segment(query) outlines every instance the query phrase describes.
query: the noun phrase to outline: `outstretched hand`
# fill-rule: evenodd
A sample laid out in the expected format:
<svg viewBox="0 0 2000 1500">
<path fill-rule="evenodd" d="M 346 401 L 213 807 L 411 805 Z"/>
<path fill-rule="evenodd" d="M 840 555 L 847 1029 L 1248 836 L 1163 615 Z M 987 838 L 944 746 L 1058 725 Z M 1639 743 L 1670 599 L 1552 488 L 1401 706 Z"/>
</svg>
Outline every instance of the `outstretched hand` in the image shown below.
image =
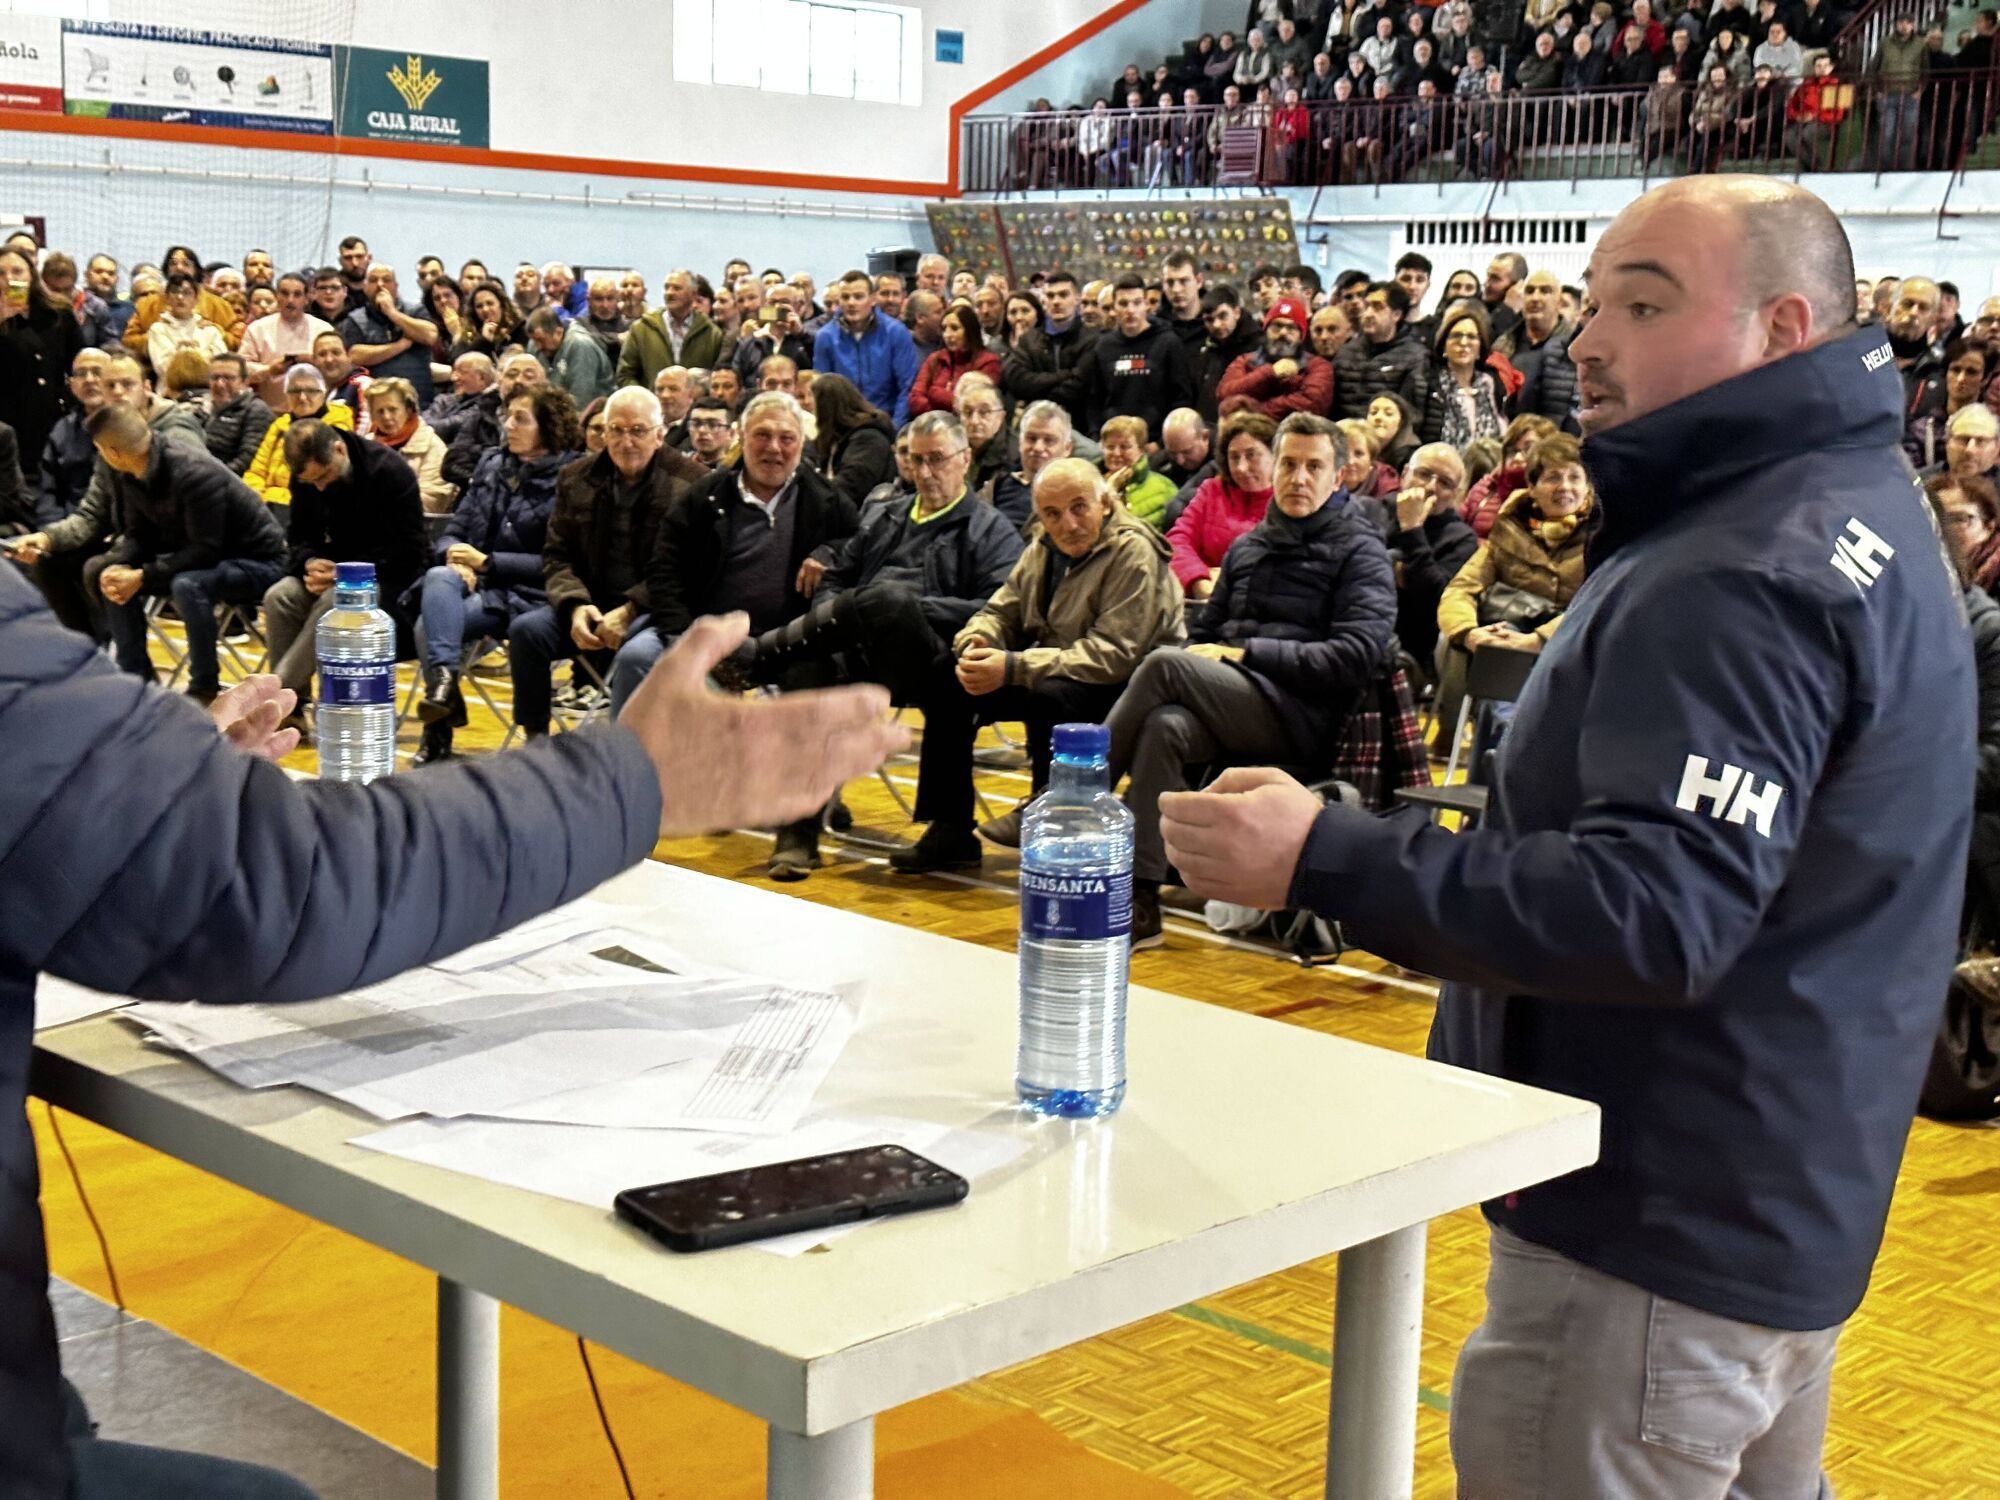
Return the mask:
<svg viewBox="0 0 2000 1500">
<path fill-rule="evenodd" d="M 640 737 L 659 775 L 662 800 L 660 833 L 671 836 L 786 824 L 816 811 L 847 781 L 870 773 L 909 742 L 908 732 L 888 719 L 888 692 L 877 686 L 853 686 L 753 699 L 722 695 L 708 687 L 707 674 L 748 636 L 748 617 L 739 613 L 697 620 L 658 663 L 625 707 L 620 721 Z"/>
<path fill-rule="evenodd" d="M 1209 898 L 1270 911 L 1285 908 L 1301 853 L 1323 806 L 1318 796 L 1291 777 L 1273 768 L 1234 768 L 1226 771 L 1203 791 L 1163 794 L 1160 799 L 1161 826 L 1169 859 L 1191 892 Z"/>
<path fill-rule="evenodd" d="M 297 747 L 300 735 L 296 729 L 280 729 L 280 724 L 296 710 L 297 696 L 293 690 L 283 687 L 277 675 L 261 674 L 250 677 L 217 696 L 206 710 L 224 739 L 245 753 L 277 762 Z"/>
</svg>

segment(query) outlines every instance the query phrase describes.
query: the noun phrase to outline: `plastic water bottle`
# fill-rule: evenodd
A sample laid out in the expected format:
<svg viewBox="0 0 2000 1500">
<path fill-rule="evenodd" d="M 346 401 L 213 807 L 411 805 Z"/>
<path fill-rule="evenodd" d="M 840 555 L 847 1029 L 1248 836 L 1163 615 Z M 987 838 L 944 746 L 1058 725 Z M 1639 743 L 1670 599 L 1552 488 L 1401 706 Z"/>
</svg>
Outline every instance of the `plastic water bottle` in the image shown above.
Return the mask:
<svg viewBox="0 0 2000 1500">
<path fill-rule="evenodd" d="M 378 606 L 374 564 L 341 562 L 336 565 L 335 604 L 319 621 L 315 637 L 321 698 L 315 721 L 320 779 L 365 783 L 393 772 L 395 756 L 395 629 L 393 619 Z"/>
<path fill-rule="evenodd" d="M 1049 785 L 1023 814 L 1020 875 L 1022 914 L 1018 961 L 1019 1017 L 1016 1094 L 1032 1111 L 1080 1118 L 1112 1113 L 1121 1105 L 1126 1084 L 1124 1039 L 1130 942 L 1135 819 L 1109 789 L 1108 731 L 1099 724 L 1068 724 L 1055 727 Z"/>
</svg>

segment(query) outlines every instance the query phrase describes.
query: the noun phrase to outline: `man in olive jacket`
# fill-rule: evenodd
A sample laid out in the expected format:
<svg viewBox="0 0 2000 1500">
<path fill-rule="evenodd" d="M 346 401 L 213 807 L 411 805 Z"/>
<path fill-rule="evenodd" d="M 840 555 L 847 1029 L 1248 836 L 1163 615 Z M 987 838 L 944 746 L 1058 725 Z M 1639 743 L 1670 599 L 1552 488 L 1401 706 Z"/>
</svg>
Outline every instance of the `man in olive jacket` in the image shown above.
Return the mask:
<svg viewBox="0 0 2000 1500">
<path fill-rule="evenodd" d="M 621 386 L 637 384 L 650 391 L 660 370 L 677 365 L 692 369 L 714 369 L 722 357 L 725 340 L 723 330 L 705 315 L 695 309 L 695 286 L 692 272 L 677 269 L 668 274 L 663 289 L 663 306 L 647 313 L 630 327 L 625 336 L 617 368 L 617 383 Z"/>
<path fill-rule="evenodd" d="M 1153 649 L 1185 641 L 1183 593 L 1170 568 L 1171 552 L 1160 533 L 1122 508 L 1093 464 L 1074 458 L 1052 462 L 1037 477 L 1033 493 L 1040 529 L 1003 585 L 954 637 L 952 663 L 923 702 L 925 721 L 916 816 L 931 825 L 915 847 L 892 859 L 892 866 L 907 873 L 979 863 L 980 851 L 973 830 L 972 753 L 979 723 L 1019 719 L 1027 725 L 1034 792 L 1046 785 L 1053 726 L 1065 722 L 1098 722 L 1110 711 L 1138 663 Z M 1018 846 L 1018 814 L 1010 812 L 979 830 L 991 843 Z"/>
</svg>

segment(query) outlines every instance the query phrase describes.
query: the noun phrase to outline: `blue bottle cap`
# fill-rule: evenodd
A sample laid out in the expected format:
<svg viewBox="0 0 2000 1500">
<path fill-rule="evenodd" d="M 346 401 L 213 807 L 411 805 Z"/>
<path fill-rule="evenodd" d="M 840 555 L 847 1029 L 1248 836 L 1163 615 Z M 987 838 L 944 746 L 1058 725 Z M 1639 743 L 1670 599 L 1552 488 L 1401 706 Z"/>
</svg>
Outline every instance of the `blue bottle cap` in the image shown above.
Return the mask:
<svg viewBox="0 0 2000 1500">
<path fill-rule="evenodd" d="M 1104 759 L 1108 758 L 1109 732 L 1105 725 L 1090 723 L 1071 723 L 1055 725 L 1052 736 L 1052 748 L 1055 755 L 1078 759 Z"/>
<path fill-rule="evenodd" d="M 368 562 L 338 562 L 336 566 L 336 587 L 343 589 L 353 589 L 376 586 L 375 564 Z"/>
</svg>

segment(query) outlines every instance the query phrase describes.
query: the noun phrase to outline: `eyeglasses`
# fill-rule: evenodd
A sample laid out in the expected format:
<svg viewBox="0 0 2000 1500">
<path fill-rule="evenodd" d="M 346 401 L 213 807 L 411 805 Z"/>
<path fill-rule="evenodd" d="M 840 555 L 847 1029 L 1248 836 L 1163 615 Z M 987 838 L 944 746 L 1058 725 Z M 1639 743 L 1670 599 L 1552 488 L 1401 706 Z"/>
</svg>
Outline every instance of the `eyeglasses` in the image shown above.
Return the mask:
<svg viewBox="0 0 2000 1500">
<path fill-rule="evenodd" d="M 602 429 L 608 439 L 641 439 L 658 430 L 656 426 L 648 425 L 644 426 L 606 425 Z"/>
<path fill-rule="evenodd" d="M 967 405 L 959 409 L 960 418 L 971 417 L 991 417 L 1000 415 L 1002 410 L 1001 406 L 988 404 Z"/>
<path fill-rule="evenodd" d="M 923 471 L 944 470 L 950 463 L 969 452 L 964 448 L 956 448 L 943 453 L 934 453 L 920 454 L 913 452 L 909 455 L 909 462 L 913 468 Z"/>
</svg>

